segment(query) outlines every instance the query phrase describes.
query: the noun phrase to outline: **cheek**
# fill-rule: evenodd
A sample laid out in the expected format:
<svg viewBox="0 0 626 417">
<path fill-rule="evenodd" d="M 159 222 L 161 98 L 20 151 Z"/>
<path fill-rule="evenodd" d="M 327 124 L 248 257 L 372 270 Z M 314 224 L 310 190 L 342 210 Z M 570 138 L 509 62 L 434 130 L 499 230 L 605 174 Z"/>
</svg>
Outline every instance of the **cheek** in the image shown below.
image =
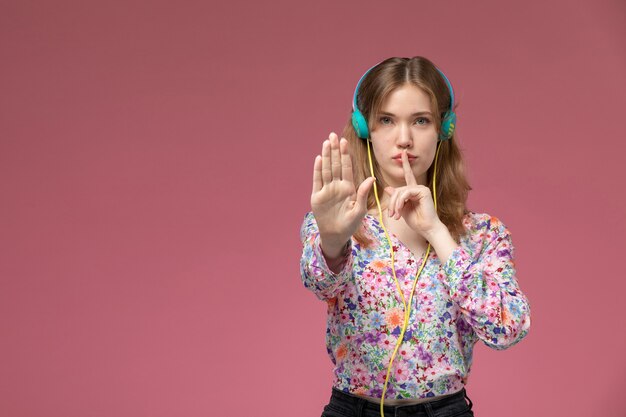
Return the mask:
<svg viewBox="0 0 626 417">
<path fill-rule="evenodd" d="M 433 132 L 429 134 L 425 141 L 424 146 L 428 151 L 426 152 L 435 154 L 437 148 L 438 140 L 438 134 L 437 132 L 433 130 Z"/>
<path fill-rule="evenodd" d="M 424 161 L 429 167 L 433 164 L 435 159 L 437 146 L 436 141 L 432 141 L 432 143 L 425 144 L 420 150 L 419 152 L 422 157 Z"/>
<path fill-rule="evenodd" d="M 438 139 L 439 134 L 438 134 L 436 129 L 434 127 L 431 129 L 429 129 L 427 133 L 425 133 L 423 137 L 428 144 L 432 146 L 436 146 Z"/>
<path fill-rule="evenodd" d="M 384 141 L 379 138 L 373 139 L 375 138 L 372 138 L 372 142 L 370 144 L 370 148 L 375 156 L 378 158 L 378 157 L 383 156 L 388 152 L 389 147 Z"/>
<path fill-rule="evenodd" d="M 437 150 L 436 143 L 435 145 L 429 148 L 426 152 L 427 157 L 430 162 L 433 163 L 436 155 L 436 148 Z"/>
</svg>

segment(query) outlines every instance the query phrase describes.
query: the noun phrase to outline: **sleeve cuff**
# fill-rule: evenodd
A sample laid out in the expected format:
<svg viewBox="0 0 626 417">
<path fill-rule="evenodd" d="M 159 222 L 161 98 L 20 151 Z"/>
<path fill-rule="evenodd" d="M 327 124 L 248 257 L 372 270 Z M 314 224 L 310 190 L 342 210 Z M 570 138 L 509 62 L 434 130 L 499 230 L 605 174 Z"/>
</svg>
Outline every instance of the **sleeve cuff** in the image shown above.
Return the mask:
<svg viewBox="0 0 626 417">
<path fill-rule="evenodd" d="M 341 259 L 341 270 L 337 273 L 333 272 L 330 268 L 326 262 L 326 258 L 322 250 L 322 246 L 319 235 L 315 239 L 313 248 L 315 255 L 320 261 L 320 266 L 326 270 L 328 274 L 333 275 L 340 276 L 346 273 L 347 267 L 352 259 L 352 239 L 348 240 L 348 241 L 341 252 L 342 261 Z"/>
<path fill-rule="evenodd" d="M 326 261 L 326 259 L 321 248 L 321 239 L 318 233 L 313 243 L 313 249 L 315 258 L 319 260 L 319 267 L 323 269 L 326 275 L 329 275 L 338 278 L 345 278 L 345 275 L 352 271 L 350 267 L 352 264 L 353 255 L 352 254 L 352 239 L 349 239 L 342 252 L 342 257 L 341 270 L 337 273 L 333 272 L 329 267 Z"/>
<path fill-rule="evenodd" d="M 462 246 L 458 246 L 450 255 L 443 268 L 446 278 L 446 283 L 450 288 L 452 294 L 455 292 L 466 271 L 468 271 L 472 264 L 472 256 L 470 252 Z"/>
<path fill-rule="evenodd" d="M 321 248 L 321 242 L 318 234 L 309 245 L 310 255 L 304 258 L 303 269 L 303 274 L 305 287 L 311 289 L 320 300 L 327 300 L 335 296 L 341 289 L 352 277 L 352 269 L 354 256 L 352 238 L 348 243 L 345 248 L 343 253 L 345 257 L 341 269 L 337 274 L 331 271 L 327 264 Z"/>
</svg>

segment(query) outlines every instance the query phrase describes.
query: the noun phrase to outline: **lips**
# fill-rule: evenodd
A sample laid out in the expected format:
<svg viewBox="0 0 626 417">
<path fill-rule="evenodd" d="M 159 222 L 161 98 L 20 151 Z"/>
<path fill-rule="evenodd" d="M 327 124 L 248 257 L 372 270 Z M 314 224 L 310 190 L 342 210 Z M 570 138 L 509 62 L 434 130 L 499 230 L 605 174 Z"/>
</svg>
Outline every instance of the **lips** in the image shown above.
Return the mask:
<svg viewBox="0 0 626 417">
<path fill-rule="evenodd" d="M 407 153 L 409 160 L 417 158 L 416 157 L 416 156 L 409 153 Z M 397 159 L 401 160 L 402 154 L 398 154 L 392 157 L 393 159 Z"/>
<path fill-rule="evenodd" d="M 409 156 L 408 158 L 409 162 L 411 162 L 415 160 L 417 158 L 413 156 Z M 402 162 L 402 158 L 400 157 L 393 157 L 392 159 L 396 161 Z"/>
</svg>

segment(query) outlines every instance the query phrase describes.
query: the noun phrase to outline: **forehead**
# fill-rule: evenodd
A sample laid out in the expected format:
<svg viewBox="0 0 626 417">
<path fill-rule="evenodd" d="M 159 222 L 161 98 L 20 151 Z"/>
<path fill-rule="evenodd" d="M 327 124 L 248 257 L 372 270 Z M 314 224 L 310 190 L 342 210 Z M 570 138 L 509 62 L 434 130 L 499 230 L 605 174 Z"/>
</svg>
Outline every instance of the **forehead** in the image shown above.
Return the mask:
<svg viewBox="0 0 626 417">
<path fill-rule="evenodd" d="M 412 84 L 405 84 L 391 92 L 382 103 L 380 111 L 397 115 L 408 115 L 419 112 L 432 112 L 431 105 L 431 100 L 428 94 L 420 88 Z"/>
</svg>

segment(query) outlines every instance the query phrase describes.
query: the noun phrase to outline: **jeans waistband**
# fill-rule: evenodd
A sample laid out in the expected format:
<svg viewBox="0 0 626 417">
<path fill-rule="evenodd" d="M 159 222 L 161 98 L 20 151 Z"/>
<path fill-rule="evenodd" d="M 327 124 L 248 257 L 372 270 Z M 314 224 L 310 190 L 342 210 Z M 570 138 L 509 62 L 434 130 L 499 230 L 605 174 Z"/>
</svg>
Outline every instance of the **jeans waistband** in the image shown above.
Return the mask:
<svg viewBox="0 0 626 417">
<path fill-rule="evenodd" d="M 402 414 L 407 414 L 438 410 L 438 409 L 448 407 L 452 405 L 461 403 L 467 405 L 466 398 L 468 401 L 470 410 L 472 407 L 472 402 L 467 395 L 465 388 L 460 389 L 462 390 L 443 398 L 416 404 L 402 405 L 383 405 L 383 409 L 386 415 L 394 416 L 397 410 L 402 410 Z M 380 403 L 379 403 L 345 392 L 333 387 L 332 389 L 331 400 L 357 409 L 366 409 L 376 411 L 380 411 Z"/>
</svg>

